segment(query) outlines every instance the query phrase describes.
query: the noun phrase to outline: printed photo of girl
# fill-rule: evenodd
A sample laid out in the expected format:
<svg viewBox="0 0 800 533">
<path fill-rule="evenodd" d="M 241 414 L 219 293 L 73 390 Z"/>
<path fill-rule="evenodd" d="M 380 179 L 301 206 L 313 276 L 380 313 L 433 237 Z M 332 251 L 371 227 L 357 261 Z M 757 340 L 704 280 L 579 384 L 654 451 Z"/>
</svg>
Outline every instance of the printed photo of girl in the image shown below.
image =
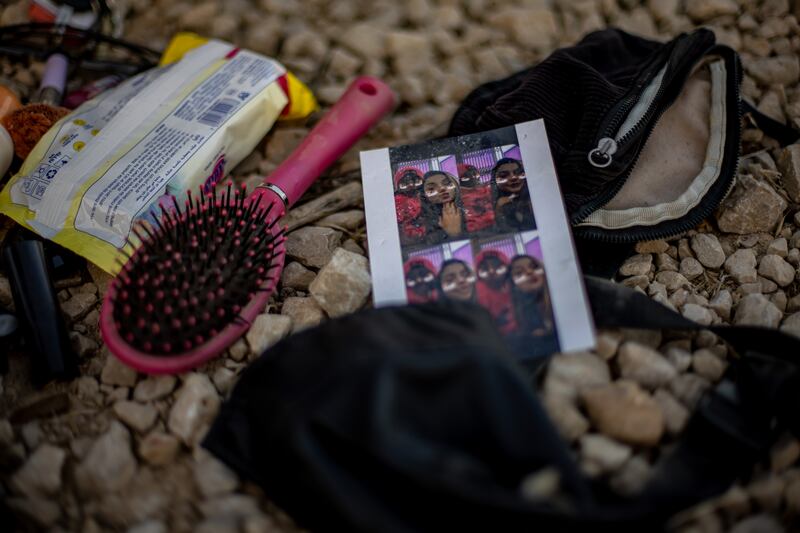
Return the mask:
<svg viewBox="0 0 800 533">
<path fill-rule="evenodd" d="M 473 165 L 465 164 L 459 164 L 458 169 L 463 209 L 466 219 L 466 228 L 469 233 L 476 233 L 493 229 L 495 225 L 495 217 L 491 187 L 481 182 L 479 170 Z"/>
<path fill-rule="evenodd" d="M 478 302 L 488 310 L 494 319 L 499 329 L 504 333 L 509 333 L 516 330 L 516 323 L 511 300 L 511 284 L 509 274 L 509 262 L 507 256 L 501 252 L 493 249 L 480 251 L 476 256 L 477 274 L 478 278 L 477 289 Z"/>
<path fill-rule="evenodd" d="M 418 304 L 436 301 L 439 293 L 435 266 L 427 259 L 423 257 L 416 257 L 405 262 L 404 267 L 408 300 L 409 304 Z"/>
<path fill-rule="evenodd" d="M 538 258 L 528 255 L 518 255 L 513 258 L 510 263 L 511 292 L 513 300 L 514 313 L 520 332 L 539 337 L 551 335 L 554 329 L 551 303 L 546 281 L 544 265 Z"/>
<path fill-rule="evenodd" d="M 441 298 L 465 302 L 476 302 L 476 277 L 474 273 L 466 262 L 458 259 L 449 259 L 442 264 L 438 279 Z"/>
<path fill-rule="evenodd" d="M 467 233 L 466 222 L 458 179 L 447 172 L 440 170 L 433 170 L 426 173 L 423 178 L 422 193 L 422 215 L 426 228 L 426 243 L 435 244 L 462 237 Z"/>
<path fill-rule="evenodd" d="M 504 158 L 499 160 L 493 168 L 491 174 L 491 184 L 494 192 L 495 202 L 495 215 L 499 231 L 511 232 L 516 231 L 526 231 L 536 229 L 536 225 L 532 208 L 524 169 L 521 161 L 511 158 Z"/>
<path fill-rule="evenodd" d="M 421 194 L 423 182 L 422 173 L 415 167 L 402 167 L 396 171 L 394 176 L 395 188 L 395 205 L 397 220 L 400 231 L 400 240 L 403 245 L 413 244 L 423 242 L 425 237 L 426 229 L 422 215 Z"/>
<path fill-rule="evenodd" d="M 469 239 L 414 249 L 404 254 L 405 290 L 408 304 L 420 304 L 438 301 L 443 299 L 463 301 L 477 301 L 476 282 L 472 247 Z"/>
</svg>

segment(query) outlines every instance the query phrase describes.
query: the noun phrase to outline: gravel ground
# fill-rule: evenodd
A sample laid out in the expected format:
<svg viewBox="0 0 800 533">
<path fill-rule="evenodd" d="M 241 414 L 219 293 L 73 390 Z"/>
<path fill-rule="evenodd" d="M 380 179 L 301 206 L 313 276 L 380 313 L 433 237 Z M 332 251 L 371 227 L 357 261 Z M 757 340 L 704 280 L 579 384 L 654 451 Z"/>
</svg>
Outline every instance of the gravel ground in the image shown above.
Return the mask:
<svg viewBox="0 0 800 533">
<path fill-rule="evenodd" d="M 308 201 L 328 194 L 338 199 L 336 214 L 311 208 L 295 217 L 287 245 L 292 259 L 283 273 L 280 289 L 244 340 L 207 366 L 181 376 L 145 377 L 119 364 L 102 345 L 97 328 L 98 306 L 109 277 L 93 268 L 59 285 L 59 294 L 81 362 L 81 376 L 70 383 L 55 383 L 37 391 L 29 385 L 26 355 L 14 352 L 0 388 L 0 476 L 4 500 L 30 529 L 85 531 L 293 531 L 298 528 L 253 485 L 245 482 L 196 445 L 249 359 L 287 334 L 364 306 L 364 299 L 347 296 L 368 289 L 364 219 L 357 160 L 358 149 L 417 141 L 443 133 L 458 102 L 476 85 L 526 67 L 559 46 L 571 44 L 589 31 L 611 25 L 660 40 L 701 25 L 713 28 L 719 40 L 739 50 L 746 70 L 742 93 L 770 116 L 800 127 L 799 1 L 586 0 L 497 2 L 487 0 L 338 2 L 281 0 L 175 1 L 123 0 L 126 38 L 161 49 L 175 31 L 185 29 L 224 39 L 278 58 L 312 87 L 324 105 L 334 102 L 352 77 L 360 73 L 381 76 L 398 91 L 403 102 L 395 114 L 378 126 L 307 193 Z M 783 149 L 750 125 L 744 129 L 744 156 L 736 186 L 716 215 L 679 239 L 642 243 L 619 271 L 619 281 L 701 323 L 759 324 L 800 334 L 800 211 L 800 144 Z M 648 478 L 652 465 L 678 438 L 700 394 L 721 377 L 731 353 L 716 336 L 708 332 L 685 336 L 629 331 L 601 331 L 596 352 L 555 356 L 542 379 L 543 399 L 587 475 L 602 477 L 619 493 L 635 493 Z M 671 529 L 684 532 L 781 531 L 798 527 L 800 508 L 800 442 L 786 434 L 752 475 L 723 496 L 675 517 Z M 308 131 L 308 124 L 281 125 L 232 173 L 238 181 L 256 180 L 277 165 Z M 14 65 L 2 62 L 3 73 L 26 87 L 36 87 L 42 64 Z M 0 8 L 0 25 L 24 21 L 25 0 Z M 7 279 L 0 278 L 0 305 L 11 302 Z M 353 284 L 342 288 L 326 281 L 343 272 Z M 622 416 L 640 419 L 639 425 L 623 424 Z"/>
</svg>

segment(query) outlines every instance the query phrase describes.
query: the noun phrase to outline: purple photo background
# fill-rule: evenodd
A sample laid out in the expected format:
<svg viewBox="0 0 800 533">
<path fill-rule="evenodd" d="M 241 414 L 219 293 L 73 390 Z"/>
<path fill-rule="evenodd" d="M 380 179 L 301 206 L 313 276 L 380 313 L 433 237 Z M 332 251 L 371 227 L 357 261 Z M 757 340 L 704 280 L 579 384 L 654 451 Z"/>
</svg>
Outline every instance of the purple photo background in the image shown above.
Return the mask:
<svg viewBox="0 0 800 533">
<path fill-rule="evenodd" d="M 543 256 L 541 247 L 541 243 L 538 237 L 533 238 L 525 244 L 525 254 L 534 257 L 540 260 L 543 260 Z"/>
<path fill-rule="evenodd" d="M 540 240 L 535 232 L 524 233 L 489 241 L 485 241 L 477 245 L 478 253 L 487 250 L 494 250 L 500 252 L 506 256 L 509 260 L 517 255 L 528 255 L 536 258 L 541 261 L 543 257 Z"/>
<path fill-rule="evenodd" d="M 463 154 L 460 158 L 462 163 L 475 166 L 479 170 L 481 183 L 487 184 L 491 179 L 491 171 L 498 160 L 506 157 L 521 160 L 521 153 L 518 145 L 508 145 L 503 147 L 491 148 Z M 434 168 L 438 160 L 438 168 L 458 178 L 458 159 L 454 154 L 446 157 L 407 161 L 396 165 L 392 173 L 403 167 L 412 167 L 418 169 L 423 175 Z"/>
<path fill-rule="evenodd" d="M 437 160 L 439 169 L 448 173 L 458 178 L 456 157 L 452 155 L 441 158 L 435 158 L 420 160 L 408 161 L 397 165 L 393 172 L 393 174 L 399 169 L 405 167 L 412 167 L 418 169 L 423 176 L 427 172 L 435 168 L 435 163 Z"/>
<path fill-rule="evenodd" d="M 437 273 L 445 259 L 445 249 L 448 248 L 452 258 L 462 260 L 474 269 L 474 264 L 471 246 L 469 241 L 460 241 L 462 242 L 451 243 L 437 246 L 409 253 L 407 259 L 416 258 L 423 258 L 429 261 L 434 267 Z"/>
<path fill-rule="evenodd" d="M 481 183 L 487 184 L 491 179 L 491 171 L 498 160 L 507 157 L 519 160 L 521 161 L 521 153 L 518 145 L 511 145 L 502 147 L 486 149 L 468 153 L 462 155 L 462 161 L 466 164 L 475 166 L 479 170 Z"/>
</svg>

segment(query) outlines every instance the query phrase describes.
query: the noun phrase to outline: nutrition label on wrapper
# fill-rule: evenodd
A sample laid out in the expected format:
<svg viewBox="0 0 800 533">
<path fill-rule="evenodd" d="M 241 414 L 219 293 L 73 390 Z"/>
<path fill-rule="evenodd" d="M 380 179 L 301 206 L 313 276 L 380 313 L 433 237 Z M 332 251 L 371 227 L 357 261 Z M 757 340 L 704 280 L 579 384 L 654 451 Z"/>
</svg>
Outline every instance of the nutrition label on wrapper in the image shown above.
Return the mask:
<svg viewBox="0 0 800 533">
<path fill-rule="evenodd" d="M 283 72 L 276 63 L 262 56 L 241 50 L 215 73 L 186 96 L 171 114 L 164 119 L 101 176 L 84 194 L 75 223 L 76 228 L 106 241 L 117 247 L 123 246 L 135 219 L 142 212 L 158 202 L 159 196 L 164 195 L 166 185 L 228 119 L 251 100 L 253 96 L 275 80 Z"/>
<path fill-rule="evenodd" d="M 20 180 L 12 191 L 12 199 L 15 203 L 32 208 L 36 207 L 47 191 L 48 187 L 58 179 L 60 171 L 67 166 L 125 105 L 143 89 L 158 78 L 166 69 L 161 68 L 145 72 L 104 94 L 82 107 L 80 112 L 73 115 L 70 120 L 64 122 L 48 148 L 43 161 L 31 172 Z"/>
</svg>

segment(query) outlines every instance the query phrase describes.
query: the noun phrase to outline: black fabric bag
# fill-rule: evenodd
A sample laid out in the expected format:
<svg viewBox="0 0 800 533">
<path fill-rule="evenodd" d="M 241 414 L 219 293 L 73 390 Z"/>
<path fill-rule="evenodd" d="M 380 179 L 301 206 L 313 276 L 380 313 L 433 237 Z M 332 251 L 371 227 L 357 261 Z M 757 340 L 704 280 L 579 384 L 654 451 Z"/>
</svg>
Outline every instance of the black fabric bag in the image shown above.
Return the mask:
<svg viewBox="0 0 800 533">
<path fill-rule="evenodd" d="M 785 145 L 797 140 L 799 133 L 765 116 L 740 100 L 741 67 L 738 55 L 728 46 L 716 45 L 712 31 L 704 29 L 681 35 L 666 44 L 637 37 L 614 28 L 591 33 L 575 46 L 557 50 L 539 64 L 506 78 L 480 86 L 467 97 L 452 119 L 449 134 L 455 136 L 507 126 L 533 119 L 544 118 L 557 172 L 585 272 L 611 276 L 634 242 L 675 237 L 694 227 L 714 211 L 733 186 L 740 154 L 741 120 L 744 112 L 750 113 L 764 131 Z M 611 243 L 624 243 L 612 248 Z"/>
<path fill-rule="evenodd" d="M 436 304 L 371 310 L 337 320 L 293 336 L 267 351 L 245 371 L 203 444 L 245 478 L 255 481 L 302 526 L 318 531 L 650 531 L 659 530 L 674 513 L 726 489 L 738 477 L 747 474 L 786 427 L 797 430 L 800 368 L 777 354 L 798 354 L 800 341 L 776 331 L 741 327 L 713 327 L 713 331 L 732 343 L 742 357 L 732 362 L 723 380 L 701 400 L 673 453 L 661 460 L 641 494 L 631 498 L 618 497 L 583 476 L 544 411 L 530 383 L 530 369 L 518 366 L 484 309 L 472 306 Z M 629 289 L 594 278 L 586 278 L 597 325 L 694 329 L 700 326 Z M 564 497 L 557 502 L 525 500 L 518 489 L 523 478 L 548 466 L 558 471 Z"/>
</svg>

